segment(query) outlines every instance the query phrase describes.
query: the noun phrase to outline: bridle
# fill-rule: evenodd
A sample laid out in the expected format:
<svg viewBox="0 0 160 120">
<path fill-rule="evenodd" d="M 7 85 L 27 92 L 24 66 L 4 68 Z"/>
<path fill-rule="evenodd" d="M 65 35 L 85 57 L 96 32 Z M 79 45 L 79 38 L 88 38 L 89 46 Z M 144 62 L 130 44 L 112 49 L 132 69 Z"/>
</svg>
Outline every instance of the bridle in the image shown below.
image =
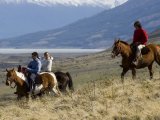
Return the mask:
<svg viewBox="0 0 160 120">
<path fill-rule="evenodd" d="M 113 47 L 112 54 L 112 58 L 116 57 L 117 56 L 121 53 L 121 47 L 119 45 L 119 41 L 116 41 L 113 46 L 112 49 Z"/>
<path fill-rule="evenodd" d="M 16 87 L 16 83 L 13 87 L 12 85 L 13 81 L 15 84 L 15 80 L 9 77 L 8 76 L 6 80 L 10 87 L 14 89 Z M 9 84 L 9 82 L 10 82 L 10 83 Z"/>
<path fill-rule="evenodd" d="M 12 76 L 8 77 L 7 75 L 6 81 L 6 85 L 7 85 L 14 89 L 16 87 L 16 83 L 13 87 L 12 85 L 13 81 L 15 83 L 16 82 L 14 77 L 10 77 Z M 8 72 L 9 72 L 7 69 L 5 70 Z"/>
</svg>

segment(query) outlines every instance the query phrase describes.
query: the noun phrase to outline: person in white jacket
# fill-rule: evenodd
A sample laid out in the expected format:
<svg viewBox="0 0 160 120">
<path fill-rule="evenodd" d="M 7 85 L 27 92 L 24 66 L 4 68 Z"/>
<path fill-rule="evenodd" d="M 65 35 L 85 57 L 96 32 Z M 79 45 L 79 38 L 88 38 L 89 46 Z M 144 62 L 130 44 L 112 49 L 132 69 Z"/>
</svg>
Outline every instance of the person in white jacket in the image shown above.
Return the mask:
<svg viewBox="0 0 160 120">
<path fill-rule="evenodd" d="M 44 58 L 42 60 L 42 65 L 41 72 L 51 72 L 52 68 L 52 65 L 53 57 L 47 52 L 44 53 Z"/>
</svg>

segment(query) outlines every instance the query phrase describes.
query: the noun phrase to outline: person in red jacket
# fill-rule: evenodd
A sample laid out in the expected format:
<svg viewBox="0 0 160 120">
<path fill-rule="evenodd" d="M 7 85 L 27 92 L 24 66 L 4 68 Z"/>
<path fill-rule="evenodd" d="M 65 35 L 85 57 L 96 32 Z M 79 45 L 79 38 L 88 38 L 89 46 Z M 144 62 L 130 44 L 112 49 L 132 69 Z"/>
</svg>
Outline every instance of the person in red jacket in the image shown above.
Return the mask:
<svg viewBox="0 0 160 120">
<path fill-rule="evenodd" d="M 147 32 L 143 29 L 141 23 L 138 21 L 137 20 L 134 24 L 135 29 L 133 37 L 133 43 L 132 43 L 135 47 L 136 45 L 136 53 L 135 58 L 133 62 L 133 64 L 137 66 L 138 64 L 138 60 L 141 55 L 141 49 L 147 44 L 148 38 Z"/>
</svg>

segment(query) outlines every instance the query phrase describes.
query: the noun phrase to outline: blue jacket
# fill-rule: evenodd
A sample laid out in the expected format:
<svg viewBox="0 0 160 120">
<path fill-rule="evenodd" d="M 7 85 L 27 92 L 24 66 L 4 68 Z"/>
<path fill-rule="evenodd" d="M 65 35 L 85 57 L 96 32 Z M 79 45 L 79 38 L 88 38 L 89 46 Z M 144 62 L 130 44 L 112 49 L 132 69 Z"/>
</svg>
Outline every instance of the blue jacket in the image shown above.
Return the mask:
<svg viewBox="0 0 160 120">
<path fill-rule="evenodd" d="M 34 60 L 33 60 L 28 64 L 27 69 L 29 72 L 36 74 L 40 72 L 41 68 L 42 64 L 41 66 L 41 62 L 38 58 Z"/>
</svg>

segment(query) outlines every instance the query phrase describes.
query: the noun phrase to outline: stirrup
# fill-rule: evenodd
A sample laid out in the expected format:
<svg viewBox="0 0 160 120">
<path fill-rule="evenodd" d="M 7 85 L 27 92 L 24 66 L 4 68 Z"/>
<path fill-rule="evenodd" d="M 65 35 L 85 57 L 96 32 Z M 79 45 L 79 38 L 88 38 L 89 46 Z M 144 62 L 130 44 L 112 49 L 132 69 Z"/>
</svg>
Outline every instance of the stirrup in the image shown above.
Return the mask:
<svg viewBox="0 0 160 120">
<path fill-rule="evenodd" d="M 138 61 L 136 60 L 137 61 L 133 61 L 132 64 L 136 66 L 138 65 Z"/>
</svg>

